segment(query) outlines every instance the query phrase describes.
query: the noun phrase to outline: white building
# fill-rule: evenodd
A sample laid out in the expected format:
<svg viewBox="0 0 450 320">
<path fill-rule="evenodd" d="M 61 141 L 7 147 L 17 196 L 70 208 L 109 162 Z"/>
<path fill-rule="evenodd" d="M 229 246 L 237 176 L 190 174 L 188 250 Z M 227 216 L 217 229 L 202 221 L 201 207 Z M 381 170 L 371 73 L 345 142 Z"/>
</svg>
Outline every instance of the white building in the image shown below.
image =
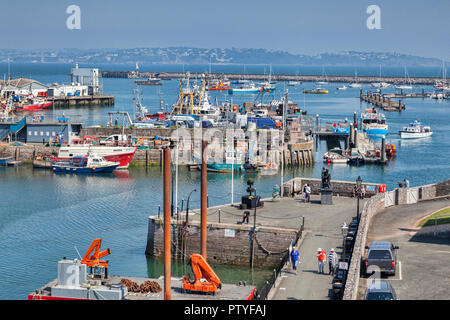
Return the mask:
<svg viewBox="0 0 450 320">
<path fill-rule="evenodd" d="M 72 85 L 88 86 L 88 95 L 94 95 L 99 94 L 100 90 L 100 85 L 99 78 L 100 74 L 99 69 L 95 68 L 79 68 L 77 63 L 76 67 L 71 69 L 71 81 Z"/>
<path fill-rule="evenodd" d="M 85 96 L 89 95 L 89 87 L 86 85 L 54 85 L 47 90 L 48 97 L 69 96 Z"/>
</svg>

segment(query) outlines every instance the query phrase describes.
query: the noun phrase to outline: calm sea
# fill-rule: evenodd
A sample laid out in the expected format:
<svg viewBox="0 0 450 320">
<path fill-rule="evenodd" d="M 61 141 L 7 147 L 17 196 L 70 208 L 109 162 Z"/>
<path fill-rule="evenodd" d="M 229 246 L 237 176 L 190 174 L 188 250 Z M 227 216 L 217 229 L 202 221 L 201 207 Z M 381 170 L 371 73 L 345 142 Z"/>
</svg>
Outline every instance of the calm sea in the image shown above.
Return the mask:
<svg viewBox="0 0 450 320">
<path fill-rule="evenodd" d="M 105 248 L 110 247 L 113 254 L 109 257 L 112 274 L 141 277 L 157 277 L 163 274 L 162 260 L 146 258 L 145 253 L 148 215 L 156 214 L 162 202 L 162 175 L 159 168 L 146 169 L 134 168 L 128 171 L 102 176 L 55 175 L 50 172 L 24 166 L 16 168 L 0 168 L 0 271 L 0 299 L 25 299 L 26 295 L 56 277 L 57 261 L 63 257 L 77 258 L 77 249 L 82 256 L 94 238 L 101 237 Z M 384 183 L 392 190 L 402 178 L 408 178 L 413 186 L 438 182 L 449 178 L 450 168 L 449 158 L 450 144 L 447 134 L 450 130 L 450 102 L 427 99 L 405 99 L 406 110 L 400 113 L 386 113 L 390 133 L 387 140 L 397 145 L 397 157 L 386 166 L 369 165 L 358 167 L 339 165 L 330 166 L 332 179 L 355 180 L 359 175 L 364 181 Z M 293 88 L 280 81 L 273 96 L 262 97 L 267 100 L 280 99 L 285 89 L 289 89 L 289 98 L 304 108 L 311 115 L 319 114 L 322 123 L 352 118 L 354 112 L 363 112 L 368 106 L 358 100 L 359 89 L 335 90 L 341 84 L 331 83 L 326 86 L 331 92 L 327 95 L 302 95 L 302 88 L 313 88 L 314 84 L 306 83 Z M 133 115 L 132 91 L 135 87 L 130 79 L 103 79 L 103 93 L 115 95 L 116 102 L 114 107 L 96 107 L 58 108 L 44 113 L 47 118 L 55 118 L 63 114 L 89 125 L 107 124 L 109 111 L 127 111 Z M 71 65 L 11 64 L 11 73 L 15 76 L 29 77 L 45 83 L 68 83 Z M 178 80 L 165 81 L 163 86 L 142 86 L 144 103 L 152 112 L 160 109 L 160 96 L 164 106 L 170 107 L 177 99 Z M 208 192 L 210 205 L 229 203 L 231 199 L 231 175 L 208 173 Z M 232 283 L 242 280 L 261 284 L 271 271 L 261 270 L 250 271 L 244 268 L 225 267 L 217 265 L 215 269 L 223 281 Z M 281 176 L 259 176 L 248 174 L 235 177 L 235 200 L 245 193 L 245 180 L 254 176 L 258 193 L 270 198 L 274 184 L 280 184 Z M 434 134 L 431 138 L 409 141 L 399 139 L 398 129 L 416 119 L 432 127 Z M 200 173 L 180 169 L 178 200 L 186 199 L 189 193 L 200 185 Z M 285 171 L 284 180 L 294 175 L 319 178 L 323 165 L 320 160 L 327 147 L 323 141 L 317 151 L 317 161 L 314 167 Z M 183 65 L 140 66 L 143 71 L 209 71 L 209 65 L 193 66 Z M 273 73 L 323 74 L 322 67 L 271 66 Z M 410 76 L 422 76 L 439 77 L 442 72 L 439 68 L 411 68 L 407 69 Z M 327 75 L 339 74 L 354 75 L 354 67 L 325 67 Z M 212 72 L 243 72 L 243 66 L 225 66 L 211 65 Z M 379 75 L 379 68 L 358 67 L 358 75 Z M 259 97 L 250 95 L 236 96 L 232 98 L 235 103 L 258 101 Z M 247 73 L 268 73 L 269 67 L 246 65 Z M 403 76 L 403 67 L 383 69 L 383 75 Z M 181 275 L 189 270 L 181 264 L 173 264 L 174 275 Z M 135 66 L 105 66 L 98 66 L 104 70 L 129 70 Z M 199 191 L 191 197 L 191 207 L 199 208 Z M 210 95 L 219 102 L 229 99 L 225 92 Z M 0 74 L 7 73 L 8 67 L 2 63 Z M 422 86 L 416 86 L 413 91 L 422 91 Z M 424 86 L 428 93 L 433 88 Z"/>
</svg>

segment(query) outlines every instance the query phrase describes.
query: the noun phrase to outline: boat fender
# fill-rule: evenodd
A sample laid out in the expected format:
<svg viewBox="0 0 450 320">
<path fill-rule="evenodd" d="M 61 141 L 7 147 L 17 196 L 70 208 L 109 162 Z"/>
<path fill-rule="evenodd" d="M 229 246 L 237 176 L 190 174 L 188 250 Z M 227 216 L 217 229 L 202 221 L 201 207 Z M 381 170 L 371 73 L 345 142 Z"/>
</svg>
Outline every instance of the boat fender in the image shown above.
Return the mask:
<svg viewBox="0 0 450 320">
<path fill-rule="evenodd" d="M 386 191 L 386 186 L 387 185 L 383 184 L 379 186 L 379 192 L 381 193 L 385 193 Z"/>
</svg>

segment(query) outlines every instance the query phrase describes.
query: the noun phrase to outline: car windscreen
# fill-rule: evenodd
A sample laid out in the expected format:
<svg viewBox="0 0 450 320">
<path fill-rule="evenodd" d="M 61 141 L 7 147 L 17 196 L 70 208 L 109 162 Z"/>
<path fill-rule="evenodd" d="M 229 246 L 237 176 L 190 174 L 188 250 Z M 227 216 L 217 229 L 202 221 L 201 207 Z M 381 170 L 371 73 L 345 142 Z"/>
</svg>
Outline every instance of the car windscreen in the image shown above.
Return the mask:
<svg viewBox="0 0 450 320">
<path fill-rule="evenodd" d="M 368 257 L 368 259 L 391 259 L 391 255 L 389 250 L 370 250 Z"/>
<path fill-rule="evenodd" d="M 394 300 L 394 298 L 392 294 L 390 293 L 383 293 L 377 292 L 367 293 L 367 300 Z"/>
</svg>

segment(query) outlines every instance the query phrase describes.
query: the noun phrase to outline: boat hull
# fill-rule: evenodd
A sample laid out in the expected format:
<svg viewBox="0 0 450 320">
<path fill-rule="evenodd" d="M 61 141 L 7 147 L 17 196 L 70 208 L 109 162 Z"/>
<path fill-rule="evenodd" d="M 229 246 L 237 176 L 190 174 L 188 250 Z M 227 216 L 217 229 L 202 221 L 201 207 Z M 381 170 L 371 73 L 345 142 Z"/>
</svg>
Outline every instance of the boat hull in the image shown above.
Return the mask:
<svg viewBox="0 0 450 320">
<path fill-rule="evenodd" d="M 207 171 L 211 172 L 222 173 L 232 173 L 233 170 L 236 173 L 254 173 L 258 172 L 256 168 L 251 168 L 247 169 L 241 164 L 233 164 L 235 165 L 230 164 L 210 163 L 211 164 L 207 164 Z M 199 164 L 198 167 L 201 171 L 201 164 Z"/>
<path fill-rule="evenodd" d="M 231 94 L 239 93 L 246 94 L 257 94 L 261 92 L 262 92 L 262 88 L 259 88 L 255 89 L 232 89 L 228 91 Z"/>
<path fill-rule="evenodd" d="M 308 94 L 328 94 L 328 90 L 304 90 L 303 93 Z"/>
<path fill-rule="evenodd" d="M 416 139 L 429 137 L 434 133 L 432 132 L 425 132 L 421 133 L 417 132 L 418 133 L 412 132 L 406 132 L 400 131 L 400 137 L 403 139 Z"/>
<path fill-rule="evenodd" d="M 13 159 L 13 157 L 8 157 L 4 158 L 0 158 L 0 166 L 7 166 Z"/>
<path fill-rule="evenodd" d="M 57 158 L 51 158 L 52 162 L 64 160 L 69 160 L 75 156 L 81 156 L 83 157 L 87 155 L 89 150 L 90 151 L 110 162 L 119 162 L 117 169 L 127 169 L 135 154 L 137 147 L 115 147 L 81 146 L 72 146 L 70 147 L 64 147 L 60 148 Z"/>
<path fill-rule="evenodd" d="M 377 136 L 381 137 L 382 136 L 386 136 L 388 133 L 388 129 L 380 128 L 368 128 L 370 129 L 366 129 L 365 131 L 368 136 Z"/>
<path fill-rule="evenodd" d="M 51 102 L 46 102 L 48 103 L 39 104 L 35 104 L 27 105 L 20 107 L 19 107 L 15 110 L 20 111 L 34 111 L 39 110 L 46 109 L 52 106 L 54 104 Z"/>
<path fill-rule="evenodd" d="M 110 173 L 114 171 L 118 166 L 118 164 L 116 164 L 94 167 L 77 167 L 69 165 L 65 165 L 53 164 L 52 168 L 54 172 L 59 173 L 66 173 L 87 174 L 108 173 Z"/>
</svg>

